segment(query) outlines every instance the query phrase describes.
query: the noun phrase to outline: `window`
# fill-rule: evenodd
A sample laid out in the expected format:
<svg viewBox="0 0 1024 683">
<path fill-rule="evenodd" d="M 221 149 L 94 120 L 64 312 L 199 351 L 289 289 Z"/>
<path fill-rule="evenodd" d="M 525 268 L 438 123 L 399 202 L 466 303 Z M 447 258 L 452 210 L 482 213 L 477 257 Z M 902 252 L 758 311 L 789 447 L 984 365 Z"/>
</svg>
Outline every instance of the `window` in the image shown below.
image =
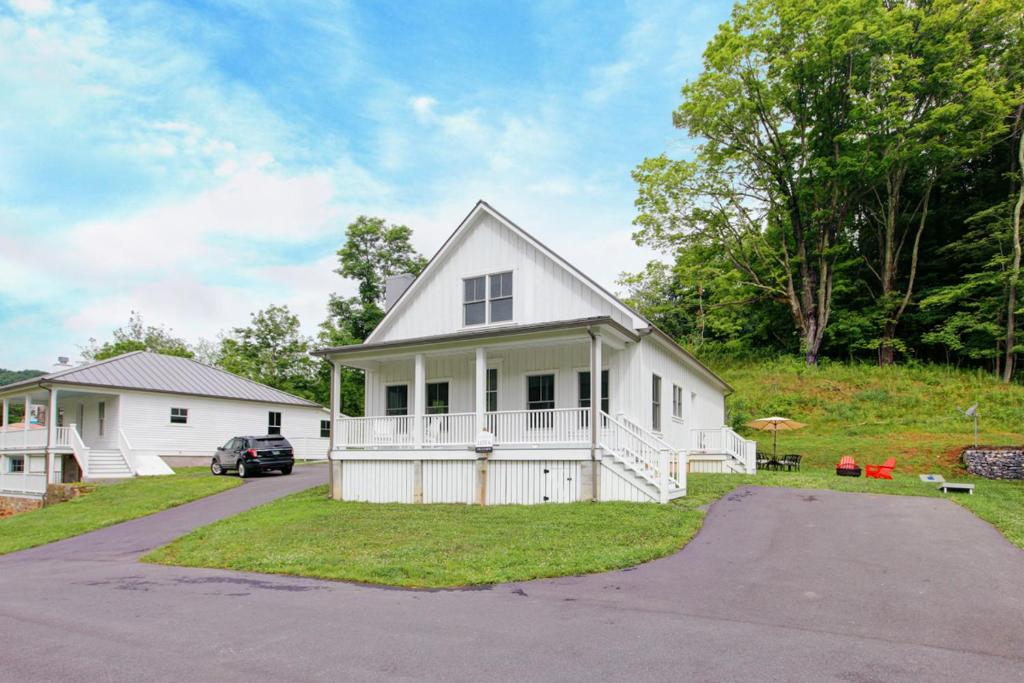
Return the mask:
<svg viewBox="0 0 1024 683">
<path fill-rule="evenodd" d="M 426 397 L 427 403 L 426 410 L 427 414 L 447 414 L 449 411 L 449 382 L 435 382 L 426 384 Z"/>
<path fill-rule="evenodd" d="M 486 322 L 486 280 L 484 276 L 464 279 L 464 325 L 471 325 L 482 324 Z"/>
<path fill-rule="evenodd" d="M 552 373 L 542 375 L 532 375 L 527 377 L 527 410 L 551 410 L 555 408 L 555 377 Z M 528 416 L 527 423 L 529 428 L 552 427 L 553 417 L 551 413 L 544 413 L 536 416 Z"/>
<path fill-rule="evenodd" d="M 490 289 L 490 323 L 513 320 L 513 272 L 507 272 L 489 275 Z"/>
<path fill-rule="evenodd" d="M 513 320 L 513 273 L 511 271 L 464 279 L 464 322 L 465 326 L 508 321 Z"/>
<path fill-rule="evenodd" d="M 228 441 L 222 448 L 221 450 L 225 451 L 229 451 L 229 452 L 234 450 L 236 446 L 237 438 L 233 438 Z"/>
<path fill-rule="evenodd" d="M 578 404 L 580 408 L 589 408 L 591 405 L 591 373 L 588 371 L 582 371 L 578 373 Z M 601 373 L 601 410 L 610 415 L 609 386 L 609 371 L 604 369 Z"/>
<path fill-rule="evenodd" d="M 656 432 L 661 432 L 661 378 L 657 375 L 652 375 L 652 430 Z"/>
<path fill-rule="evenodd" d="M 172 406 L 170 416 L 170 423 L 175 424 L 187 424 L 188 420 L 188 408 L 173 408 Z"/>
<path fill-rule="evenodd" d="M 320 420 L 320 438 L 330 438 L 331 424 L 330 420 Z"/>
<path fill-rule="evenodd" d="M 270 411 L 268 415 L 268 426 L 267 435 L 277 435 L 281 434 L 282 424 L 282 414 L 279 412 Z"/>
<path fill-rule="evenodd" d="M 408 415 L 408 385 L 393 385 L 386 387 L 386 397 L 385 414 L 388 416 L 403 416 Z"/>
<path fill-rule="evenodd" d="M 673 417 L 681 419 L 683 418 L 683 389 L 677 385 L 673 385 L 673 400 L 672 405 Z"/>
<path fill-rule="evenodd" d="M 98 436 L 104 436 L 105 426 L 105 402 L 98 402 L 98 410 L 97 414 L 98 418 Z"/>
<path fill-rule="evenodd" d="M 8 456 L 8 473 L 20 473 L 24 472 L 24 456 Z"/>
<path fill-rule="evenodd" d="M 486 392 L 485 390 L 486 405 L 485 410 L 488 412 L 496 412 L 498 409 L 498 372 L 497 368 L 488 368 L 486 372 Z"/>
</svg>

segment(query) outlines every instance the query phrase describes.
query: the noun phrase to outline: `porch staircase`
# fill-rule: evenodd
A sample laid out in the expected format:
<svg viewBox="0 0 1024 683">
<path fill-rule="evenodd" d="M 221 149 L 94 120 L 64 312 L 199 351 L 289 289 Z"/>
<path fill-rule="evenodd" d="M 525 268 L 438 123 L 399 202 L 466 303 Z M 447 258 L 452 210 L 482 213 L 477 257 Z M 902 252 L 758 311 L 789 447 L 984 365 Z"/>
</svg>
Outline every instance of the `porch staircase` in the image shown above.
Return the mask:
<svg viewBox="0 0 1024 683">
<path fill-rule="evenodd" d="M 643 496 L 652 500 L 663 502 L 686 495 L 685 474 L 685 455 L 627 418 L 621 416 L 617 419 L 601 412 L 600 446 L 605 456 L 603 463 L 609 475 L 617 477 Z"/>
<path fill-rule="evenodd" d="M 103 450 L 94 448 L 89 450 L 88 479 L 108 479 L 133 477 L 133 474 L 120 450 Z"/>
</svg>

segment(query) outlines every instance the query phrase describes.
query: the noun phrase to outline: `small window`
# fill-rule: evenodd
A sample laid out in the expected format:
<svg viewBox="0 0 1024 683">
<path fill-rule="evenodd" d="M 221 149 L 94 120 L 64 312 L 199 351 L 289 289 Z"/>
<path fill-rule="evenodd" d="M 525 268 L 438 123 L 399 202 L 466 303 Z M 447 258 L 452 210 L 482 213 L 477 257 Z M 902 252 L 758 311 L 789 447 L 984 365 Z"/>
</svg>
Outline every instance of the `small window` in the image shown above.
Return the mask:
<svg viewBox="0 0 1024 683">
<path fill-rule="evenodd" d="M 513 320 L 513 272 L 507 272 L 489 275 L 490 289 L 490 323 Z"/>
<path fill-rule="evenodd" d="M 170 416 L 170 423 L 175 424 L 188 424 L 188 408 L 173 408 L 172 406 Z"/>
<path fill-rule="evenodd" d="M 683 415 L 683 389 L 677 385 L 673 385 L 673 405 L 672 403 L 673 416 L 676 418 L 682 419 Z"/>
<path fill-rule="evenodd" d="M 486 412 L 496 412 L 498 409 L 498 372 L 497 368 L 489 368 L 486 372 Z"/>
<path fill-rule="evenodd" d="M 386 399 L 385 414 L 388 416 L 403 416 L 408 415 L 408 385 L 393 385 L 386 387 Z"/>
<path fill-rule="evenodd" d="M 330 420 L 320 420 L 320 438 L 330 438 L 331 424 Z"/>
<path fill-rule="evenodd" d="M 589 408 L 591 405 L 591 373 L 588 371 L 582 371 L 578 373 L 578 406 L 581 408 Z M 603 370 L 601 374 L 601 392 L 602 396 L 601 405 L 601 409 L 605 414 L 610 414 L 609 385 L 609 370 Z"/>
<path fill-rule="evenodd" d="M 481 276 L 464 280 L 464 325 L 474 325 L 486 323 L 486 278 Z"/>
<path fill-rule="evenodd" d="M 272 435 L 277 435 L 281 434 L 282 424 L 282 414 L 279 412 L 270 411 L 268 415 L 268 427 L 267 434 Z"/>
<path fill-rule="evenodd" d="M 652 430 L 656 432 L 661 432 L 661 389 L 662 379 L 657 375 L 652 375 Z"/>
<path fill-rule="evenodd" d="M 8 456 L 8 473 L 22 473 L 25 469 L 24 456 Z"/>
</svg>

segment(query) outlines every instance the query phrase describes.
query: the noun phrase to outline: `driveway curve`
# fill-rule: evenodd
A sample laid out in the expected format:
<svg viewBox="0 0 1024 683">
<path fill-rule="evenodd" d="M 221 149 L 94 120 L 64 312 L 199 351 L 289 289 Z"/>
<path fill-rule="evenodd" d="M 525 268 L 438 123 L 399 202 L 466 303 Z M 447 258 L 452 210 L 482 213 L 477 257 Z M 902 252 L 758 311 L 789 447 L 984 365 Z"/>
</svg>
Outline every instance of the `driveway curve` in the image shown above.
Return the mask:
<svg viewBox="0 0 1024 683">
<path fill-rule="evenodd" d="M 137 563 L 138 555 L 198 526 L 324 480 L 324 468 L 311 465 L 286 478 L 261 478 L 239 488 L 171 510 L 47 546 L 0 557 L 0 680 L 35 681 L 78 680 L 216 681 L 293 680 L 607 680 L 772 681 L 1024 681 L 1024 554 L 977 517 L 946 500 L 753 487 L 738 489 L 713 505 L 701 533 L 681 552 L 630 570 L 461 591 L 412 591 L 236 572 L 165 567 Z"/>
</svg>

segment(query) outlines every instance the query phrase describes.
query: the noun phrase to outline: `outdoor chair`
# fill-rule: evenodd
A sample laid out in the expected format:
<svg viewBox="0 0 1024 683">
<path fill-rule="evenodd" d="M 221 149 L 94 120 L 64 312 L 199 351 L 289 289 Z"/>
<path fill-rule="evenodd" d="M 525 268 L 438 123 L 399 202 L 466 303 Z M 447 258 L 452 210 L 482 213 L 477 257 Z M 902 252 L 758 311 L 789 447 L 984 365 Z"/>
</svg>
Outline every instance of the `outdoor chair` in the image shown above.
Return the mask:
<svg viewBox="0 0 1024 683">
<path fill-rule="evenodd" d="M 836 474 L 842 476 L 859 477 L 861 474 L 861 469 L 856 464 L 853 456 L 842 456 L 839 462 L 836 466 Z"/>
<path fill-rule="evenodd" d="M 769 469 L 772 462 L 771 458 L 768 454 L 761 451 L 756 451 L 756 468 L 760 470 L 764 470 Z"/>
<path fill-rule="evenodd" d="M 786 454 L 779 462 L 779 467 L 784 468 L 788 471 L 792 471 L 794 470 L 799 471 L 802 458 L 802 456 L 797 454 Z"/>
<path fill-rule="evenodd" d="M 891 457 L 886 460 L 882 465 L 873 465 L 869 464 L 865 466 L 865 478 L 871 478 L 892 480 L 892 472 L 896 464 L 896 459 Z"/>
</svg>

